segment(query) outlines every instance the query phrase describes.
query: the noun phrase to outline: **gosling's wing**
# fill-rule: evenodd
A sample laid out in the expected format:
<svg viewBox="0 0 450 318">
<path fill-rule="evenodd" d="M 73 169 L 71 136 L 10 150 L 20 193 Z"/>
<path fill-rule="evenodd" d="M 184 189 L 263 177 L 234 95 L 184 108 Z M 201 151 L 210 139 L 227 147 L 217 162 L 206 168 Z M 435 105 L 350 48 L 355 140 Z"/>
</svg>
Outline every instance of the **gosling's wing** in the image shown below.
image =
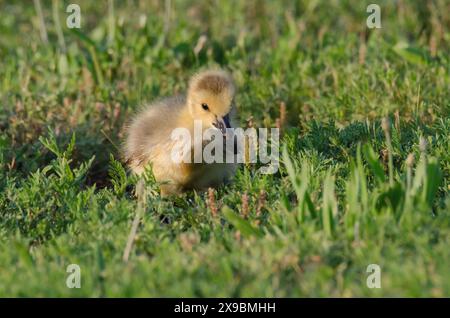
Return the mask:
<svg viewBox="0 0 450 318">
<path fill-rule="evenodd" d="M 127 130 L 127 136 L 124 148 L 124 155 L 126 163 L 133 168 L 142 167 L 158 153 L 158 146 L 166 142 L 170 135 L 175 120 L 179 110 L 184 106 L 185 100 L 183 96 L 177 96 L 160 100 L 148 105 L 144 106 L 142 110 L 133 118 Z"/>
</svg>

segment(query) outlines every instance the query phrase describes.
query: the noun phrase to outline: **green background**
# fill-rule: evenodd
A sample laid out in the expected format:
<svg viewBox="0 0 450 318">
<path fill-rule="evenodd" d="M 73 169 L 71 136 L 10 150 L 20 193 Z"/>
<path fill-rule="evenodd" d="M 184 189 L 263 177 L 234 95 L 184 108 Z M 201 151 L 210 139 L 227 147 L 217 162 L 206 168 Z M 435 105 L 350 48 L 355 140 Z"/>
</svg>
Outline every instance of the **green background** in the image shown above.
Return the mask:
<svg viewBox="0 0 450 318">
<path fill-rule="evenodd" d="M 81 11 L 81 29 L 67 29 L 65 7 L 73 1 L 40 1 L 48 42 L 40 36 L 40 21 L 33 1 L 0 1 L 0 296 L 33 296 L 144 297 L 148 296 L 293 297 L 450 296 L 450 157 L 449 150 L 450 118 L 450 1 L 380 1 L 382 28 L 369 30 L 366 25 L 368 1 L 79 1 Z M 161 199 L 150 174 L 147 179 L 145 211 L 128 263 L 121 259 L 138 203 L 133 191 L 136 179 L 128 174 L 119 160 L 125 124 L 140 106 L 158 97 L 185 91 L 189 77 L 199 69 L 219 65 L 231 72 L 238 86 L 237 105 L 241 126 L 274 127 L 278 121 L 282 126 L 280 172 L 264 176 L 257 173 L 257 165 L 242 165 L 234 181 L 210 193 L 190 192 L 179 198 Z M 66 288 L 66 267 L 73 263 L 81 266 L 81 289 Z M 368 264 L 381 265 L 381 289 L 369 289 L 366 284 Z M 390 117 L 388 131 L 381 128 L 381 118 Z M 410 153 L 415 161 L 404 162 Z"/>
</svg>

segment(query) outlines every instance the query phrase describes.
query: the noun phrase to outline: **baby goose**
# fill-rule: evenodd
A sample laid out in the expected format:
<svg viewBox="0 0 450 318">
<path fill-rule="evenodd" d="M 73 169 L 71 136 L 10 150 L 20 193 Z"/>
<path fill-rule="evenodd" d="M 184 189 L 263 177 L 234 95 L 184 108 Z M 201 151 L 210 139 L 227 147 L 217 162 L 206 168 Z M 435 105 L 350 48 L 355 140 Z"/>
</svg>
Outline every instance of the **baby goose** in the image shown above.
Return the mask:
<svg viewBox="0 0 450 318">
<path fill-rule="evenodd" d="M 175 142 L 170 136 L 175 128 L 184 128 L 190 132 L 190 136 L 194 136 L 194 121 L 201 121 L 203 131 L 212 128 L 219 129 L 225 138 L 229 135 L 225 128 L 231 128 L 230 115 L 235 109 L 234 105 L 235 86 L 231 77 L 228 73 L 222 70 L 207 70 L 194 75 L 190 80 L 186 95 L 167 98 L 149 105 L 132 120 L 131 124 L 128 128 L 124 151 L 126 162 L 134 173 L 141 174 L 147 165 L 151 163 L 154 177 L 160 184 L 161 192 L 163 196 L 180 193 L 190 189 L 203 189 L 216 186 L 227 180 L 234 174 L 236 166 L 234 163 L 204 163 L 174 162 L 171 155 Z M 195 141 L 189 144 L 191 159 L 195 145 Z M 205 142 L 201 139 L 202 148 Z"/>
</svg>

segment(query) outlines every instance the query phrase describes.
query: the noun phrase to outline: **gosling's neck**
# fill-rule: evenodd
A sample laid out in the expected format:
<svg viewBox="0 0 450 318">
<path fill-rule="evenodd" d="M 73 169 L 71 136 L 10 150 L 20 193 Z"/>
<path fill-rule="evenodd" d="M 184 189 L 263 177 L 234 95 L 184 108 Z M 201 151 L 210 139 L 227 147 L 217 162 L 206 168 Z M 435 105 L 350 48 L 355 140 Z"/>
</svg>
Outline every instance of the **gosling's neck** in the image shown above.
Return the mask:
<svg viewBox="0 0 450 318">
<path fill-rule="evenodd" d="M 195 120 L 192 116 L 187 105 L 185 106 L 187 107 L 183 107 L 179 112 L 177 116 L 176 125 L 177 126 L 173 128 L 185 128 L 192 132 L 193 132 L 194 128 L 194 120 Z"/>
</svg>

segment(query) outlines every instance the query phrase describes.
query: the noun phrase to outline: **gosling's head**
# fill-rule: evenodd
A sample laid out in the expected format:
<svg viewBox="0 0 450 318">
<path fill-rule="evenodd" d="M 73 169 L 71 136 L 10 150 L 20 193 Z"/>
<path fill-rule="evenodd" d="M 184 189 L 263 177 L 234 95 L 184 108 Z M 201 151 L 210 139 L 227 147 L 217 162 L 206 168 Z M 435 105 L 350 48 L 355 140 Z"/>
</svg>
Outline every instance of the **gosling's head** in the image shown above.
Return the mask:
<svg viewBox="0 0 450 318">
<path fill-rule="evenodd" d="M 226 134 L 226 128 L 231 128 L 230 121 L 230 113 L 233 107 L 235 91 L 235 87 L 232 78 L 227 72 L 220 70 L 208 70 L 199 73 L 193 76 L 190 81 L 187 96 L 187 102 L 191 116 L 195 120 L 201 120 L 204 129 L 215 127 L 221 130 L 224 135 Z"/>
</svg>

